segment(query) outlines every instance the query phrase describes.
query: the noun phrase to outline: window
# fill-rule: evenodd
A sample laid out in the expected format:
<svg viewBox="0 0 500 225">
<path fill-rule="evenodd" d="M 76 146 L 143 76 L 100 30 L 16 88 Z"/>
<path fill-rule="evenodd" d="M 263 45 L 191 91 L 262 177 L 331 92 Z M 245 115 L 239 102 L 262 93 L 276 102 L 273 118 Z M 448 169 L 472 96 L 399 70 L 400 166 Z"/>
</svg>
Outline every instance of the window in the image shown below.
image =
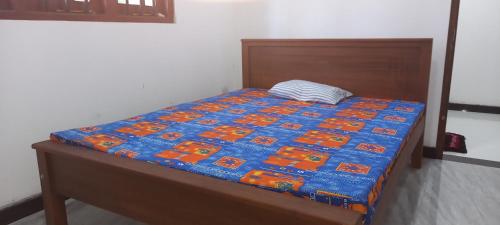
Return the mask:
<svg viewBox="0 0 500 225">
<path fill-rule="evenodd" d="M 0 0 L 0 19 L 40 20 L 58 20 L 81 21 L 96 21 L 119 22 L 138 22 L 161 23 L 174 23 L 174 15 L 173 0 Z"/>
</svg>

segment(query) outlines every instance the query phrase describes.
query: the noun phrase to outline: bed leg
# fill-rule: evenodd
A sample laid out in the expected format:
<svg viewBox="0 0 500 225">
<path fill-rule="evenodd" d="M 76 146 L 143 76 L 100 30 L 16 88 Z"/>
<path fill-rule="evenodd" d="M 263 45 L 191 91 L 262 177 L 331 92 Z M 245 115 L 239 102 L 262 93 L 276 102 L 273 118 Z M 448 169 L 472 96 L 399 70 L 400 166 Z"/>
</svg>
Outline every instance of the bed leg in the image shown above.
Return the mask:
<svg viewBox="0 0 500 225">
<path fill-rule="evenodd" d="M 419 169 L 422 167 L 423 149 L 423 142 L 424 138 L 422 134 L 412 154 L 411 160 L 411 164 L 413 168 Z"/>
<path fill-rule="evenodd" d="M 50 174 L 49 174 L 47 154 L 43 152 L 37 151 L 37 156 L 39 171 L 39 175 L 41 184 L 43 201 L 47 225 L 67 225 L 67 219 L 65 202 L 66 198 L 59 194 L 54 191 L 51 185 Z"/>
</svg>

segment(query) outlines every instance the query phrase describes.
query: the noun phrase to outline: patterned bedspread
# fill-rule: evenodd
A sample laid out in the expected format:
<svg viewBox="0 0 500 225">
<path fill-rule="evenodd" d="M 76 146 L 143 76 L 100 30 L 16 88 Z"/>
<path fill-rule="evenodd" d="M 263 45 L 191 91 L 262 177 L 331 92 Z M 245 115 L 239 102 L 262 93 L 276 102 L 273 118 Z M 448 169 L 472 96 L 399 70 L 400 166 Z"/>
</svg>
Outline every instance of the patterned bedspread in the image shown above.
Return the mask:
<svg viewBox="0 0 500 225">
<path fill-rule="evenodd" d="M 162 109 L 154 112 L 107 124 L 52 133 L 51 139 L 58 142 L 82 146 L 121 157 L 126 157 L 158 164 L 177 169 L 290 194 L 335 206 L 347 208 L 364 214 L 366 224 L 370 223 L 378 197 L 383 187 L 386 178 L 404 140 L 424 108 L 423 104 L 404 101 L 350 97 L 337 105 L 319 104 L 289 100 L 268 95 L 266 90 L 258 89 L 244 89 L 230 93 Z"/>
</svg>

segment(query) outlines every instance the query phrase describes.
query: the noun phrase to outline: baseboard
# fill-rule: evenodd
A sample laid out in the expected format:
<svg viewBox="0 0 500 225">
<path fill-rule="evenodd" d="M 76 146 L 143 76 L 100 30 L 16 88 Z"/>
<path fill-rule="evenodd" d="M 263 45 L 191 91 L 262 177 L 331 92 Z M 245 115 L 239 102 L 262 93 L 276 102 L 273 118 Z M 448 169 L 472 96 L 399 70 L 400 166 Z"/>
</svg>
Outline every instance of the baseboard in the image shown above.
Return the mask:
<svg viewBox="0 0 500 225">
<path fill-rule="evenodd" d="M 0 225 L 6 225 L 28 216 L 37 212 L 43 210 L 43 202 L 41 194 L 15 203 L 4 208 L 0 209 Z"/>
<path fill-rule="evenodd" d="M 477 165 L 483 166 L 496 168 L 500 168 L 500 162 L 487 160 L 471 158 L 462 156 L 452 155 L 444 154 L 443 159 L 444 160 L 462 163 Z"/>
<path fill-rule="evenodd" d="M 448 106 L 448 110 L 459 111 L 475 112 L 482 113 L 496 114 L 500 114 L 500 107 L 496 106 L 475 105 L 465 104 L 453 103 L 449 103 Z"/>
</svg>

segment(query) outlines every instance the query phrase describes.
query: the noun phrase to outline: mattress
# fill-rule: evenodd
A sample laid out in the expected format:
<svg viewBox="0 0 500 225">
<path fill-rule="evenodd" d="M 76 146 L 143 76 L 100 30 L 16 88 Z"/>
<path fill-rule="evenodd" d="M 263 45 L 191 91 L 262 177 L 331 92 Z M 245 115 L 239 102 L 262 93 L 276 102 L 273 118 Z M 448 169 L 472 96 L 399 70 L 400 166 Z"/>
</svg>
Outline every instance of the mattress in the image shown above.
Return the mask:
<svg viewBox="0 0 500 225">
<path fill-rule="evenodd" d="M 425 108 L 424 104 L 397 100 L 351 97 L 335 105 L 296 101 L 270 96 L 265 89 L 244 89 L 221 95 L 161 109 L 157 111 L 106 124 L 51 133 L 51 141 L 81 146 L 119 157 L 125 157 L 157 164 L 172 168 L 288 194 L 356 211 L 364 215 L 365 224 L 369 224 L 375 211 L 377 202 L 392 165 L 409 133 Z"/>
</svg>

